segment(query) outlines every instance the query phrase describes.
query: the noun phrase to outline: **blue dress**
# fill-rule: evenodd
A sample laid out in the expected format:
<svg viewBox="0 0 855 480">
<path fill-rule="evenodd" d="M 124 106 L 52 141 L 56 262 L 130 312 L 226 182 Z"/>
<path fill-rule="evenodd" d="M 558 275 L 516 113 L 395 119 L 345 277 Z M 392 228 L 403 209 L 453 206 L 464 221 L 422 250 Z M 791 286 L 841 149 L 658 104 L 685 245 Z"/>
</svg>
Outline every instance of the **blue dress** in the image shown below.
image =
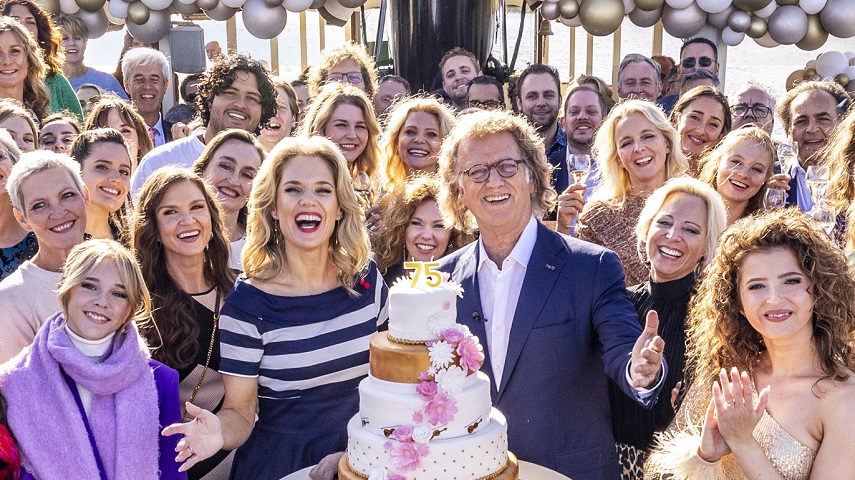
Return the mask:
<svg viewBox="0 0 855 480">
<path fill-rule="evenodd" d="M 258 478 L 279 478 L 314 464 L 326 455 L 346 449 L 348 420 L 358 412 L 358 384 L 368 373 L 369 339 L 387 319 L 387 288 L 375 264 L 371 262 L 365 274 L 354 287 L 358 295 L 352 298 L 342 286 L 321 294 L 298 297 L 279 296 L 266 293 L 240 279 L 225 301 L 220 318 L 221 350 L 220 373 L 258 379 L 258 419 L 249 438 L 236 452 L 231 475 L 235 479 Z"/>
</svg>

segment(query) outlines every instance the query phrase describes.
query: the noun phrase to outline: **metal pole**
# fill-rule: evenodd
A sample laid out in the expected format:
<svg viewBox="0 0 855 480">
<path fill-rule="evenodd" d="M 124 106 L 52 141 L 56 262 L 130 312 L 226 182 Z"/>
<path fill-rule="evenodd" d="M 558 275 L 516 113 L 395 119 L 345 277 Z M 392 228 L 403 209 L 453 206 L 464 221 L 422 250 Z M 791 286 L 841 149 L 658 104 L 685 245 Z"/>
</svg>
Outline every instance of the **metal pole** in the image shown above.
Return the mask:
<svg viewBox="0 0 855 480">
<path fill-rule="evenodd" d="M 502 53 L 503 55 L 502 62 L 504 65 L 508 65 L 508 54 L 507 31 L 507 26 L 506 9 L 505 0 L 499 0 L 499 13 L 500 29 L 502 41 Z M 383 4 L 385 4 L 385 0 L 383 0 Z M 521 8 L 525 8 L 522 5 Z"/>
<path fill-rule="evenodd" d="M 380 56 L 382 49 L 382 44 L 383 36 L 385 25 L 387 2 L 386 0 L 381 0 L 379 10 L 379 16 L 376 40 L 375 45 L 374 58 L 375 62 L 379 62 Z"/>
</svg>

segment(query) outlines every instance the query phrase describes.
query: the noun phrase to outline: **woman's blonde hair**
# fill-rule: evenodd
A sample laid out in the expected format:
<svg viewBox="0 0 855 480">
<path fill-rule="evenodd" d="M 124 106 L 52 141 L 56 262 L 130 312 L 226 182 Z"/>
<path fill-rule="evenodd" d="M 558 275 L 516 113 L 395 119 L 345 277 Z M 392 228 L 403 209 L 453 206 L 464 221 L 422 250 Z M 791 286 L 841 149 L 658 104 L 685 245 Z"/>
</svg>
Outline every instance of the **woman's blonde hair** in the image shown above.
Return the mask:
<svg viewBox="0 0 855 480">
<path fill-rule="evenodd" d="M 354 191 L 346 160 L 336 145 L 323 137 L 315 136 L 307 138 L 285 138 L 277 145 L 264 162 L 255 180 L 248 204 L 249 208 L 246 243 L 242 255 L 242 260 L 246 277 L 267 280 L 279 274 L 286 266 L 286 251 L 288 246 L 278 227 L 278 221 L 273 217 L 285 166 L 296 157 L 311 157 L 320 159 L 329 167 L 335 183 L 334 187 L 341 217 L 335 224 L 332 236 L 329 241 L 329 258 L 339 270 L 339 278 L 343 287 L 352 295 L 357 295 L 353 287 L 359 278 L 366 273 L 370 247 L 367 233 L 362 223 L 364 214 Z"/>
<path fill-rule="evenodd" d="M 2 16 L 0 20 L 0 32 L 10 32 L 16 36 L 23 46 L 26 52 L 28 66 L 23 88 L 23 103 L 34 111 L 37 118 L 41 121 L 49 114 L 50 102 L 50 93 L 45 84 L 45 80 L 47 73 L 47 68 L 42 56 L 42 49 L 26 28 L 19 22 L 10 17 Z"/>
<path fill-rule="evenodd" d="M 373 98 L 377 91 L 379 82 L 375 62 L 362 45 L 348 41 L 335 48 L 325 51 L 320 60 L 311 67 L 308 72 L 307 84 L 312 98 L 316 97 L 328 83 L 327 78 L 330 69 L 347 60 L 353 60 L 359 65 L 365 87 L 365 92 L 368 98 Z"/>
<path fill-rule="evenodd" d="M 132 321 L 138 325 L 142 325 L 151 321 L 152 306 L 150 294 L 143 278 L 142 273 L 133 253 L 116 241 L 104 239 L 93 239 L 77 245 L 71 250 L 64 264 L 63 275 L 58 290 L 58 295 L 63 312 L 67 320 L 69 314 L 68 309 L 73 289 L 80 285 L 93 271 L 96 267 L 106 260 L 111 260 L 115 263 L 129 303 L 133 307 L 133 312 L 127 320 Z"/>
<path fill-rule="evenodd" d="M 364 151 L 349 167 L 351 177 L 356 177 L 360 171 L 366 172 L 370 178 L 374 178 L 377 171 L 380 154 L 377 140 L 380 130 L 371 102 L 362 90 L 349 84 L 333 83 L 324 87 L 319 95 L 313 99 L 309 109 L 301 124 L 298 136 L 305 138 L 316 136 L 325 136 L 325 129 L 332 116 L 335 109 L 341 105 L 353 105 L 362 110 L 368 133 L 367 143 Z"/>
<path fill-rule="evenodd" d="M 593 149 L 593 153 L 597 160 L 601 176 L 601 182 L 592 197 L 622 205 L 632 190 L 632 184 L 626 169 L 621 164 L 618 154 L 619 148 L 616 133 L 617 123 L 633 114 L 643 115 L 663 136 L 668 147 L 665 162 L 666 180 L 684 175 L 688 167 L 688 161 L 680 149 L 680 141 L 677 132 L 669 122 L 660 108 L 651 102 L 642 100 L 627 100 L 616 105 L 610 112 L 596 134 Z"/>
<path fill-rule="evenodd" d="M 847 116 L 837 125 L 831 138 L 819 155 L 820 163 L 828 167 L 830 181 L 828 186 L 826 203 L 838 212 L 845 211 L 855 199 L 855 109 L 851 109 Z"/>
<path fill-rule="evenodd" d="M 757 193 L 750 198 L 743 214 L 743 217 L 761 209 L 763 205 L 763 199 L 767 188 L 766 184 L 773 174 L 773 164 L 776 156 L 775 148 L 771 139 L 765 131 L 755 126 L 745 126 L 732 131 L 723 138 L 716 148 L 709 152 L 702 161 L 702 169 L 698 179 L 717 190 L 718 186 L 717 179 L 718 170 L 722 159 L 728 156 L 735 146 L 741 141 L 752 141 L 761 146 L 770 159 L 763 183 Z"/>
<path fill-rule="evenodd" d="M 406 183 L 408 175 L 407 168 L 398 151 L 398 142 L 408 117 L 415 112 L 424 112 L 432 115 L 437 119 L 439 126 L 440 143 L 449 134 L 456 124 L 456 119 L 448 108 L 433 97 L 409 97 L 395 104 L 392 108 L 380 146 L 384 159 L 385 187 L 387 191 L 392 191 Z"/>
<path fill-rule="evenodd" d="M 638 242 L 637 246 L 639 256 L 644 262 L 649 262 L 646 252 L 646 240 L 652 223 L 657 214 L 670 196 L 677 194 L 683 194 L 700 198 L 706 206 L 706 220 L 705 227 L 706 235 L 704 252 L 699 262 L 700 271 L 704 269 L 713 259 L 717 249 L 719 237 L 726 227 L 727 218 L 725 206 L 721 197 L 712 187 L 698 180 L 688 177 L 677 177 L 669 180 L 661 187 L 656 190 L 648 197 L 640 214 L 635 231 Z"/>
</svg>

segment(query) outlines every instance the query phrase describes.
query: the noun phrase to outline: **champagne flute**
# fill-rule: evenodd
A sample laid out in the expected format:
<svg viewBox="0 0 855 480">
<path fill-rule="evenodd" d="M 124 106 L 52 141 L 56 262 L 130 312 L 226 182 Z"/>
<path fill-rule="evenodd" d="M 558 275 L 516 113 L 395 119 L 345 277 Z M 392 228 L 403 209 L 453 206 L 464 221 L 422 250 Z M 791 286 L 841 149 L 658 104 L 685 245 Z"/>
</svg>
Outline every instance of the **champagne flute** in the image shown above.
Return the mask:
<svg viewBox="0 0 855 480">
<path fill-rule="evenodd" d="M 813 209 L 808 213 L 829 236 L 836 225 L 836 219 L 833 210 L 826 206 L 821 204 L 815 204 Z"/>
<path fill-rule="evenodd" d="M 787 193 L 785 190 L 774 188 L 768 188 L 765 193 L 763 201 L 764 208 L 768 209 L 785 207 L 787 198 Z"/>
<path fill-rule="evenodd" d="M 793 142 L 792 144 L 782 143 L 779 146 L 777 150 L 777 161 L 774 162 L 773 167 L 774 174 L 785 173 L 789 173 L 789 170 L 793 164 L 793 162 L 798 162 L 798 142 Z"/>
<path fill-rule="evenodd" d="M 353 180 L 354 191 L 355 191 L 362 204 L 363 208 L 369 208 L 373 203 L 373 195 L 371 181 L 366 171 L 360 171 Z"/>
<path fill-rule="evenodd" d="M 806 171 L 806 183 L 811 193 L 813 203 L 816 205 L 824 203 L 825 198 L 829 182 L 829 170 L 827 166 L 823 165 L 815 165 L 813 166 L 809 166 Z"/>
<path fill-rule="evenodd" d="M 591 166 L 591 157 L 587 154 L 568 154 L 568 167 L 570 171 L 570 177 L 571 184 L 580 184 L 585 176 L 589 173 Z"/>
</svg>

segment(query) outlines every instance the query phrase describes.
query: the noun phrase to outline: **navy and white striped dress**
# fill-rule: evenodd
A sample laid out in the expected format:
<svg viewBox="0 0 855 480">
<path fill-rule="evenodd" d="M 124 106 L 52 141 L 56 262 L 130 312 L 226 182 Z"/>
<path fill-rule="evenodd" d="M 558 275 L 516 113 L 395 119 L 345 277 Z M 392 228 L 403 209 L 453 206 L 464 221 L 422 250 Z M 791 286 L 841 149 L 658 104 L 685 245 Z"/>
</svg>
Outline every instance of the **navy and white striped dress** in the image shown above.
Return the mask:
<svg viewBox="0 0 855 480">
<path fill-rule="evenodd" d="M 279 478 L 316 463 L 326 455 L 345 449 L 347 440 L 346 426 L 350 418 L 358 412 L 358 383 L 368 375 L 369 339 L 388 318 L 386 303 L 388 290 L 375 264 L 371 262 L 367 275 L 354 286 L 359 295 L 352 298 L 342 287 L 317 295 L 291 297 L 268 294 L 239 279 L 226 300 L 221 315 L 221 374 L 258 378 L 259 417 L 249 438 L 236 452 L 231 478 Z"/>
</svg>

